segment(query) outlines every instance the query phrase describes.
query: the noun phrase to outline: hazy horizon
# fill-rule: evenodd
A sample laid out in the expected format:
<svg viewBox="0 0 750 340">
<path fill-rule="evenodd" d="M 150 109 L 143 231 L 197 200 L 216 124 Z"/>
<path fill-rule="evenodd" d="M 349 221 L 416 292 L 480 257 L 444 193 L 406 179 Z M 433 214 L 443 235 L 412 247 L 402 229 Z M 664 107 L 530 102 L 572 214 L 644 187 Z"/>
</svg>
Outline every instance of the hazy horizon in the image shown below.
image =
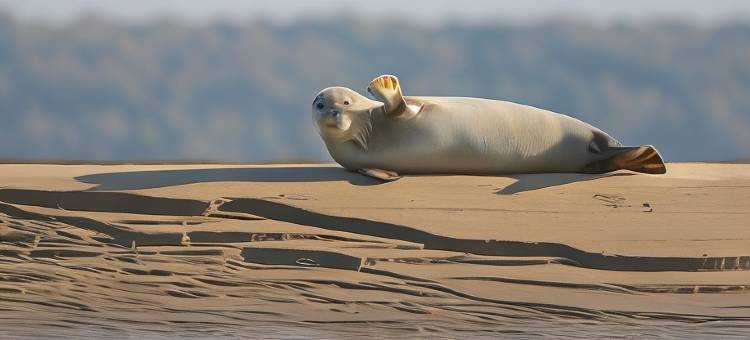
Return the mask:
<svg viewBox="0 0 750 340">
<path fill-rule="evenodd" d="M 168 17 L 190 21 L 237 20 L 262 19 L 287 23 L 302 20 L 326 19 L 343 15 L 373 19 L 395 19 L 424 24 L 440 24 L 448 22 L 480 23 L 493 22 L 533 23 L 547 20 L 551 17 L 568 16 L 603 23 L 612 23 L 622 21 L 636 22 L 654 20 L 680 20 L 703 24 L 714 24 L 735 20 L 750 21 L 750 6 L 746 1 L 736 0 L 703 1 L 693 0 L 678 1 L 618 0 L 611 1 L 581 0 L 576 1 L 542 0 L 524 3 L 508 0 L 477 0 L 466 3 L 447 0 L 416 1 L 383 0 L 376 2 L 361 0 L 330 0 L 308 1 L 272 0 L 242 1 L 224 0 L 209 1 L 181 0 L 150 1 L 146 0 L 117 1 L 111 0 L 71 0 L 65 1 L 31 0 L 20 1 L 0 0 L 0 10 L 4 9 L 21 18 L 55 22 L 65 22 L 92 13 L 115 19 L 127 21 L 140 21 Z"/>
</svg>

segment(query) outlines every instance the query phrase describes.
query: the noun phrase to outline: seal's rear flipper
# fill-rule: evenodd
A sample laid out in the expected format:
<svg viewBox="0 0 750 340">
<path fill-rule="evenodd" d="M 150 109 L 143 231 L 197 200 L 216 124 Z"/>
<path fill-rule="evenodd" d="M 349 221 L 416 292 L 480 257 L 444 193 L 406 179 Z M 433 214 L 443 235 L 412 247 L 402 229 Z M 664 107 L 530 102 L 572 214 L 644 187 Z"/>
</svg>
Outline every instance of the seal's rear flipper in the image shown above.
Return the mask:
<svg viewBox="0 0 750 340">
<path fill-rule="evenodd" d="M 650 145 L 638 147 L 612 147 L 605 153 L 615 153 L 614 155 L 606 159 L 590 163 L 583 168 L 582 172 L 594 174 L 609 172 L 622 169 L 651 174 L 662 174 L 666 173 L 666 167 L 661 157 L 656 149 Z"/>
<path fill-rule="evenodd" d="M 358 169 L 357 171 L 362 174 L 368 176 L 376 178 L 385 181 L 393 181 L 401 178 L 396 172 L 379 169 Z"/>
</svg>

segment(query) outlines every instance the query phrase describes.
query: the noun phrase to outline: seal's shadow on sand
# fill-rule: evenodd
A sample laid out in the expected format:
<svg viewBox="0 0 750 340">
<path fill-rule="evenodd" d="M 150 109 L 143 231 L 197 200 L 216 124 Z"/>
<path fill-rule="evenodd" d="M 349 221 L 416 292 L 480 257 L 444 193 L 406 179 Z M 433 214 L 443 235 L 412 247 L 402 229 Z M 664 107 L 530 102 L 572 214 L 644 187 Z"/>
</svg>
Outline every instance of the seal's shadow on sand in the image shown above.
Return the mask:
<svg viewBox="0 0 750 340">
<path fill-rule="evenodd" d="M 337 167 L 304 166 L 300 167 L 282 167 L 274 167 L 181 169 L 100 173 L 81 176 L 74 178 L 80 182 L 98 185 L 90 190 L 136 190 L 208 182 L 322 182 L 346 181 L 353 185 L 364 186 L 384 184 L 385 182 Z M 616 172 L 604 174 L 551 173 L 535 174 L 501 175 L 497 177 L 513 178 L 515 182 L 499 190 L 495 194 L 508 195 L 582 181 L 587 181 L 612 176 L 628 176 L 634 174 L 626 172 Z"/>
<path fill-rule="evenodd" d="M 636 174 L 628 172 L 612 172 L 614 173 L 594 174 L 564 173 L 551 173 L 529 174 L 509 175 L 503 176 L 517 180 L 515 182 L 497 191 L 496 194 L 503 195 L 509 195 L 534 190 L 568 184 L 577 182 L 594 180 L 607 177 L 618 176 L 631 176 Z"/>
<path fill-rule="evenodd" d="M 133 190 L 154 188 L 206 182 L 298 182 L 321 182 L 346 181 L 354 185 L 374 185 L 383 184 L 384 182 L 336 167 L 277 167 L 264 168 L 260 167 L 246 168 L 217 168 L 161 170 L 101 173 L 81 176 L 74 178 L 82 183 L 97 184 L 92 190 Z"/>
</svg>

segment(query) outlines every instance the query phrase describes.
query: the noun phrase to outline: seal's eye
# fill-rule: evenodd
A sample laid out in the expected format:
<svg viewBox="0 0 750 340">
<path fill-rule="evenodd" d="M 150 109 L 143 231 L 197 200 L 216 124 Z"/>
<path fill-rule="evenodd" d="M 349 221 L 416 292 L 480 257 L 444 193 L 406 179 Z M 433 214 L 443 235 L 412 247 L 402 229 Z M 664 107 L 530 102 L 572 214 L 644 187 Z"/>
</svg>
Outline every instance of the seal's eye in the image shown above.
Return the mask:
<svg viewBox="0 0 750 340">
<path fill-rule="evenodd" d="M 318 102 L 316 105 L 316 108 L 320 110 L 324 108 L 324 104 L 322 102 Z"/>
<path fill-rule="evenodd" d="M 344 101 L 344 103 L 343 101 L 344 105 L 349 105 L 350 104 L 349 101 Z"/>
</svg>

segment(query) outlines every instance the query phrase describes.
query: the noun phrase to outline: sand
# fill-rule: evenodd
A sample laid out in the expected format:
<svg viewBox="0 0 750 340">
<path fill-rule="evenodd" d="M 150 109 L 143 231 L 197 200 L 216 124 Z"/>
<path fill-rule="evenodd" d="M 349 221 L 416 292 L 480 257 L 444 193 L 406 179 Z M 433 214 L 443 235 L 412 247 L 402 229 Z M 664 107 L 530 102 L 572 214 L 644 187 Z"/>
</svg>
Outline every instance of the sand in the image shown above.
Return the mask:
<svg viewBox="0 0 750 340">
<path fill-rule="evenodd" d="M 624 171 L 606 175 L 546 174 L 510 176 L 410 176 L 387 184 L 329 165 L 0 165 L 0 337 L 5 338 L 111 337 L 172 338 L 185 336 L 270 338 L 435 337 L 589 337 L 744 338 L 750 330 L 750 164 L 671 163 L 667 175 L 643 175 Z"/>
</svg>

